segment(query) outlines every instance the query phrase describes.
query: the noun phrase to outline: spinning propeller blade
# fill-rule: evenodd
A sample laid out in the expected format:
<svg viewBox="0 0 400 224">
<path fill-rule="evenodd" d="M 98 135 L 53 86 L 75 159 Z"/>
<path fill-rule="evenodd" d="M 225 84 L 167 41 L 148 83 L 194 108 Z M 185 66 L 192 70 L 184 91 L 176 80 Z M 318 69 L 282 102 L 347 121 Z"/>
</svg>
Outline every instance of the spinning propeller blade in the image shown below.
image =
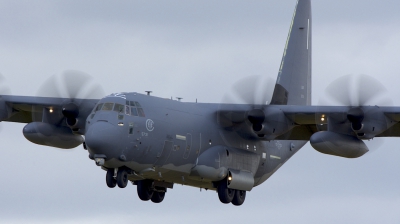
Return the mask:
<svg viewBox="0 0 400 224">
<path fill-rule="evenodd" d="M 363 121 L 364 114 L 360 107 L 364 106 L 391 106 L 393 103 L 387 90 L 377 79 L 367 75 L 345 75 L 332 82 L 326 89 L 324 96 L 319 102 L 319 105 L 326 106 L 349 106 L 349 111 L 347 118 L 351 121 L 357 123 L 357 120 Z M 369 148 L 373 151 L 380 147 L 383 143 L 383 139 L 379 138 L 375 138 L 365 142 Z M 317 114 L 316 117 L 317 124 L 321 121 L 322 114 Z M 317 128 L 321 130 L 321 126 L 317 125 Z M 357 129 L 362 127 L 352 127 Z M 371 153 L 370 149 L 369 155 Z"/>
<path fill-rule="evenodd" d="M 258 75 L 252 75 L 254 76 L 249 76 L 241 79 L 236 82 L 232 87 L 229 92 L 225 94 L 222 100 L 222 103 L 237 104 L 243 104 L 262 105 L 269 104 L 273 94 L 275 82 L 272 78 L 266 78 L 262 76 Z"/>
<path fill-rule="evenodd" d="M 66 98 L 62 105 L 59 105 L 61 109 L 61 119 L 66 117 L 68 125 L 72 126 L 79 114 L 81 104 L 83 103 L 85 99 L 99 99 L 104 97 L 104 92 L 101 86 L 95 83 L 93 78 L 89 75 L 85 73 L 78 71 L 72 70 L 68 70 L 60 75 L 56 75 L 52 76 L 47 80 L 43 84 L 39 89 L 37 93 L 38 96 L 62 98 Z M 42 112 L 43 108 L 35 106 L 34 110 L 38 113 L 32 113 L 33 117 L 33 121 L 42 121 L 43 117 Z"/>
<path fill-rule="evenodd" d="M 376 105 L 381 106 L 391 106 L 392 102 L 386 89 L 378 80 L 370 76 L 366 75 L 347 75 L 339 78 L 330 84 L 327 88 L 325 92 L 325 97 L 323 98 L 322 105 L 330 105 L 351 106 L 355 107 L 362 106 L 372 106 Z"/>
</svg>

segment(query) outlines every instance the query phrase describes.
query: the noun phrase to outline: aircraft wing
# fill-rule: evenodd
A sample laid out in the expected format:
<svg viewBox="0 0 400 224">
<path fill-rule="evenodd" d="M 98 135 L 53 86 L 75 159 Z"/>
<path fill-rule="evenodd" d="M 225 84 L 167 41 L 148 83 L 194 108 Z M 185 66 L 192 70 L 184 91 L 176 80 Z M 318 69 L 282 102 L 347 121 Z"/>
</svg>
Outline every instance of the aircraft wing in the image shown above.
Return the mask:
<svg viewBox="0 0 400 224">
<path fill-rule="evenodd" d="M 247 108 L 241 110 L 237 108 L 225 109 L 218 112 L 218 120 L 221 126 L 226 130 L 231 130 L 243 133 L 248 132 L 247 134 L 257 138 L 268 140 L 309 140 L 313 134 L 319 131 L 328 131 L 357 137 L 363 140 L 367 140 L 376 137 L 400 137 L 400 107 L 389 107 L 367 106 L 358 107 L 340 106 L 309 106 L 287 105 L 269 105 L 260 107 Z"/>
<path fill-rule="evenodd" d="M 22 123 L 28 123 L 36 121 L 44 121 L 51 124 L 63 126 L 68 126 L 61 121 L 66 118 L 62 112 L 63 107 L 69 103 L 73 103 L 78 106 L 79 113 L 78 116 L 86 119 L 98 101 L 98 99 L 75 99 L 48 97 L 13 96 L 9 95 L 3 95 L 0 99 L 0 109 L 1 121 L 17 122 Z"/>
</svg>

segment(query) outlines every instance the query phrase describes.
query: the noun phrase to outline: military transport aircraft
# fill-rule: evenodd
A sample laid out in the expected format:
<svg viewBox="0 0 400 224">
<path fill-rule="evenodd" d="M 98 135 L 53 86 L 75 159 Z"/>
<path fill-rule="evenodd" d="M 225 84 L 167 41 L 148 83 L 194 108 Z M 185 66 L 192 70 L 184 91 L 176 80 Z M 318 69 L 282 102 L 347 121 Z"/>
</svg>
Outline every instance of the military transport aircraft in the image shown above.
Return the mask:
<svg viewBox="0 0 400 224">
<path fill-rule="evenodd" d="M 125 188 L 129 182 L 136 185 L 139 198 L 144 201 L 162 202 L 168 189 L 172 189 L 175 183 L 217 191 L 220 202 L 239 206 L 244 203 L 247 191 L 263 183 L 284 163 L 309 141 L 316 150 L 322 153 L 349 158 L 358 158 L 369 151 L 364 141 L 377 137 L 400 136 L 400 109 L 396 107 L 382 107 L 368 104 L 373 95 L 361 94 L 353 105 L 339 106 L 311 106 L 311 52 L 312 48 L 311 35 L 312 25 L 310 0 L 298 0 L 292 21 L 272 97 L 260 103 L 238 104 L 227 104 L 187 103 L 174 100 L 156 97 L 150 94 L 128 93 L 119 93 L 108 95 L 101 99 L 78 98 L 77 94 L 89 78 L 84 75 L 78 77 L 75 73 L 67 73 L 65 78 L 80 81 L 67 84 L 69 97 L 37 97 L 6 95 L 0 96 L 0 121 L 27 123 L 23 130 L 24 136 L 33 143 L 53 147 L 67 149 L 82 145 L 96 165 L 106 171 L 106 183 L 109 188 Z M 50 81 L 46 85 L 49 89 L 54 85 Z"/>
</svg>

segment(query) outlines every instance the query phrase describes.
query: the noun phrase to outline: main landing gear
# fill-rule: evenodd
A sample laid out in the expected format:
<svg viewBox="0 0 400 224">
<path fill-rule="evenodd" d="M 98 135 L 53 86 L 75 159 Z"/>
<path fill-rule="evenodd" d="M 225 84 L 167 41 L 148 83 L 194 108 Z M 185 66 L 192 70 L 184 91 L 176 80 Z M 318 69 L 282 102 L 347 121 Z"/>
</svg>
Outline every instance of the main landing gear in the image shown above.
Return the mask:
<svg viewBox="0 0 400 224">
<path fill-rule="evenodd" d="M 146 179 L 145 180 L 135 181 L 135 183 L 137 186 L 137 193 L 140 199 L 144 201 L 148 201 L 150 200 L 154 203 L 159 203 L 163 201 L 167 190 L 165 187 L 154 186 L 154 181 Z M 121 188 L 126 188 L 128 181 L 128 172 L 125 168 L 120 168 L 116 171 L 111 168 L 107 170 L 106 179 L 107 186 L 110 188 L 114 188 L 117 184 Z"/>
<path fill-rule="evenodd" d="M 136 182 L 137 186 L 137 193 L 139 197 L 141 200 L 146 201 L 150 200 L 155 203 L 159 203 L 163 201 L 165 196 L 166 191 L 166 187 L 160 187 L 154 186 L 154 182 L 151 180 L 141 180 Z"/>
<path fill-rule="evenodd" d="M 236 206 L 239 206 L 243 204 L 245 200 L 246 195 L 246 191 L 241 190 L 237 190 L 228 188 L 228 181 L 226 178 L 219 183 L 217 190 L 219 199 L 222 203 L 227 204 L 231 203 Z"/>
</svg>

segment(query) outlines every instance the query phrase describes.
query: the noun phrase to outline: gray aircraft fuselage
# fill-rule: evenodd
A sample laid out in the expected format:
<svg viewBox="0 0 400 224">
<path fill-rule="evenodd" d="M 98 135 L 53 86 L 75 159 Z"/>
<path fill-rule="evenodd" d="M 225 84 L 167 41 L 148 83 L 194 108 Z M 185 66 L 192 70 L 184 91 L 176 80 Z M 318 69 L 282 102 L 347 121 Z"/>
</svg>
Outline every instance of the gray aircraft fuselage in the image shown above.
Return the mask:
<svg viewBox="0 0 400 224">
<path fill-rule="evenodd" d="M 129 177 L 130 180 L 151 179 L 209 189 L 216 189 L 213 180 L 203 176 L 197 172 L 197 166 L 208 166 L 211 172 L 218 176 L 220 169 L 225 168 L 237 170 L 244 170 L 254 174 L 254 186 L 261 184 L 306 143 L 306 141 L 285 140 L 267 141 L 242 138 L 237 134 L 224 130 L 218 122 L 218 111 L 222 109 L 220 104 L 188 103 L 134 93 L 112 94 L 100 100 L 98 105 L 110 103 L 123 105 L 123 111 L 95 109 L 87 119 L 86 130 L 86 142 L 90 155 L 97 157 L 102 154 L 107 158 L 103 166 L 110 168 L 126 167 L 137 172 Z M 131 112 L 139 109 L 131 102 L 138 102 L 144 113 L 141 117 Z M 200 156 L 206 156 L 210 164 L 199 164 Z M 243 109 L 247 109 L 248 105 L 243 105 Z M 223 105 L 224 108 L 229 108 L 229 105 Z"/>
</svg>

